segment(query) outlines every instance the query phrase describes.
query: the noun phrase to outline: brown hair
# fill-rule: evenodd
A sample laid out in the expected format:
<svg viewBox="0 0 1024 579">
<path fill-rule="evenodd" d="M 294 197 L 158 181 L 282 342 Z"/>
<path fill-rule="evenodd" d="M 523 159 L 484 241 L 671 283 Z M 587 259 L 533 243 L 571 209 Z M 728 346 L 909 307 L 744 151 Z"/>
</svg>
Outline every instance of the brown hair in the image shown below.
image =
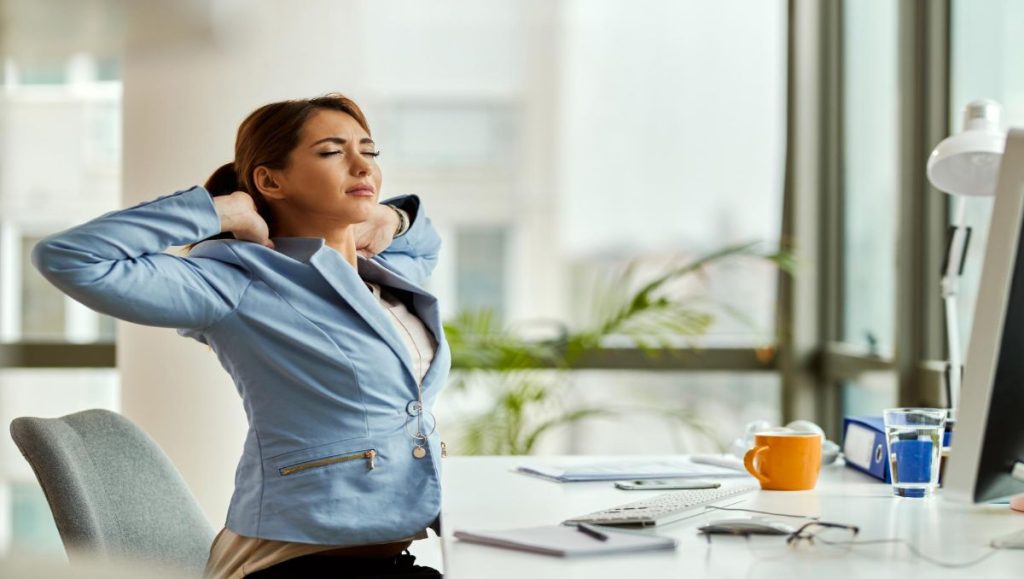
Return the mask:
<svg viewBox="0 0 1024 579">
<path fill-rule="evenodd" d="M 365 117 L 359 106 L 352 100 L 338 93 L 330 93 L 316 98 L 287 100 L 264 105 L 249 114 L 239 127 L 236 139 L 234 161 L 219 167 L 207 180 L 204 186 L 212 197 L 229 194 L 241 190 L 253 197 L 257 210 L 273 232 L 274 225 L 269 205 L 256 186 L 253 180 L 254 169 L 262 165 L 274 170 L 286 168 L 289 154 L 297 145 L 302 127 L 312 113 L 322 109 L 339 111 L 352 116 L 367 133 L 371 132 Z M 232 234 L 225 232 L 208 239 L 233 238 Z"/>
</svg>

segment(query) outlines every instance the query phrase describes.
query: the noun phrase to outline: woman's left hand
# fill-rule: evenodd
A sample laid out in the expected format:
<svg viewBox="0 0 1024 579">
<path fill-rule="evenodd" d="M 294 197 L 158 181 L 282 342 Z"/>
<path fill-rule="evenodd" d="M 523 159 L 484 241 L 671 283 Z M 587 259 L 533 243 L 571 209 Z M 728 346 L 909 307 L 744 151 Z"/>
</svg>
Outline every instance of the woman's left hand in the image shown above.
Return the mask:
<svg viewBox="0 0 1024 579">
<path fill-rule="evenodd" d="M 365 258 L 373 257 L 386 249 L 392 242 L 396 231 L 399 225 L 399 219 L 396 213 L 391 207 L 384 204 L 378 204 L 369 220 L 355 225 L 355 239 L 357 253 Z"/>
</svg>

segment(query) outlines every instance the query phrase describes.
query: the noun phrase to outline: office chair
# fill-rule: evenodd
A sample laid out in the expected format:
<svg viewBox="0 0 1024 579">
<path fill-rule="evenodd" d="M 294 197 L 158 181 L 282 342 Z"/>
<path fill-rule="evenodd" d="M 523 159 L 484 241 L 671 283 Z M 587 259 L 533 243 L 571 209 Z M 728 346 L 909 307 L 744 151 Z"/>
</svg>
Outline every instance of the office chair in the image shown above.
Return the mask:
<svg viewBox="0 0 1024 579">
<path fill-rule="evenodd" d="M 102 557 L 141 559 L 184 570 L 201 572 L 207 560 L 214 533 L 198 504 L 173 464 L 154 441 L 124 416 L 106 410 L 92 409 L 52 419 L 21 417 L 12 421 L 10 429 L 13 439 L 33 469 L 45 494 L 69 558 L 74 561 L 78 552 L 93 559 L 98 555 Z"/>
</svg>

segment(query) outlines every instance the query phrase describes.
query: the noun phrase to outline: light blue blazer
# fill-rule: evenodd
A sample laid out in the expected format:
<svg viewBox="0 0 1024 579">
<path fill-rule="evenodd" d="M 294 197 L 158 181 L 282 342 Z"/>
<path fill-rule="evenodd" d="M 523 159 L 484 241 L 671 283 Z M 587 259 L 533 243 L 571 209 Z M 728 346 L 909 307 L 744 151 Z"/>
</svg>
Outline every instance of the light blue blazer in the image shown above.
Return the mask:
<svg viewBox="0 0 1024 579">
<path fill-rule="evenodd" d="M 211 347 L 241 394 L 249 426 L 225 526 L 243 536 L 316 544 L 351 545 L 393 541 L 413 536 L 433 522 L 440 511 L 440 438 L 436 430 L 429 438 L 426 458 L 415 459 L 412 418 L 417 391 L 411 357 L 388 315 L 367 288 L 363 280 L 400 290 L 438 341 L 438 350 L 423 383 L 424 405 L 431 409 L 448 376 L 451 356 L 443 334 L 437 300 L 421 286 L 436 264 L 441 241 L 413 195 L 389 200 L 414 215 L 410 230 L 374 259 L 358 258 L 358 272 L 320 238 L 275 238 L 276 251 L 255 243 L 218 239 L 198 244 L 186 258 L 161 253 L 165 248 L 189 244 L 221 232 L 211 196 L 199 186 L 100 217 L 39 242 L 32 251 L 33 263 L 46 278 L 71 297 L 96 310 L 135 323 L 172 328 Z"/>
</svg>

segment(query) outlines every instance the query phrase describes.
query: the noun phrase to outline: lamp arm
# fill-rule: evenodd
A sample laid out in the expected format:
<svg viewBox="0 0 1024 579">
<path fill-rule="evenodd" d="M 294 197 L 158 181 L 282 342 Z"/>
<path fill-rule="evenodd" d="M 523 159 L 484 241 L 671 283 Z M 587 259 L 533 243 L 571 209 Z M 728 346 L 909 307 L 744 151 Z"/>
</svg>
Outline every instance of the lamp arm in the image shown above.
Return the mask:
<svg viewBox="0 0 1024 579">
<path fill-rule="evenodd" d="M 962 358 L 959 334 L 958 313 L 956 298 L 958 291 L 959 279 L 962 272 L 970 238 L 971 228 L 965 226 L 966 216 L 966 198 L 958 195 L 954 223 L 950 228 L 950 236 L 941 284 L 941 288 L 945 309 L 948 362 L 948 370 L 946 378 L 947 402 L 950 408 L 954 410 L 958 407 L 962 376 Z"/>
</svg>

